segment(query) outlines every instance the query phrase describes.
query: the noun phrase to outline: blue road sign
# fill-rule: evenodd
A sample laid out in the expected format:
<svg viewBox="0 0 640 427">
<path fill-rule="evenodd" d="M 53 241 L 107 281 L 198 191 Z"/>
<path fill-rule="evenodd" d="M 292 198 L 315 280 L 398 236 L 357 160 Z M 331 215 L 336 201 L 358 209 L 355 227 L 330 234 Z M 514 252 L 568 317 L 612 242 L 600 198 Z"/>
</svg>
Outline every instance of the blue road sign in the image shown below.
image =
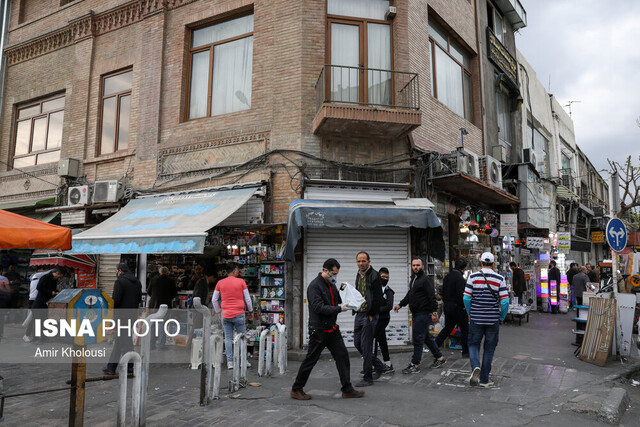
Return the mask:
<svg viewBox="0 0 640 427">
<path fill-rule="evenodd" d="M 605 232 L 607 241 L 613 251 L 618 252 L 622 251 L 626 246 L 628 238 L 628 234 L 626 228 L 624 224 L 621 220 L 617 218 L 612 218 L 608 223 L 606 227 L 606 232 Z"/>
</svg>

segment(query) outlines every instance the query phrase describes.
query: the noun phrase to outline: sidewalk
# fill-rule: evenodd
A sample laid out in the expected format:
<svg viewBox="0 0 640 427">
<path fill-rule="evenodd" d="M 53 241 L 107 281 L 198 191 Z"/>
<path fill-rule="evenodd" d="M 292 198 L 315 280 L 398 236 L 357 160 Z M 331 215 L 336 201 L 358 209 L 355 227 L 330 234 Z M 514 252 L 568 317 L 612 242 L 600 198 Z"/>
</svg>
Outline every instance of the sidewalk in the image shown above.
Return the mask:
<svg viewBox="0 0 640 427">
<path fill-rule="evenodd" d="M 597 418 L 599 409 L 614 387 L 627 389 L 632 407 L 621 421 L 621 425 L 637 425 L 640 389 L 613 377 L 625 371 L 640 360 L 634 346 L 634 357 L 624 364 L 612 360 L 603 368 L 583 362 L 573 356 L 570 316 L 532 313 L 529 323 L 503 325 L 492 371 L 496 385 L 489 389 L 468 387 L 469 360 L 460 358 L 459 351 L 445 350 L 446 364 L 437 370 L 427 368 L 433 357 L 424 352 L 422 372 L 406 376 L 400 372 L 410 359 L 410 353 L 391 354 L 397 372 L 391 376 L 384 376 L 372 387 L 366 388 L 366 397 L 357 400 L 341 399 L 337 373 L 332 360 L 322 359 L 314 370 L 305 390 L 314 399 L 304 402 L 293 400 L 287 395 L 300 362 L 290 360 L 287 374 L 265 378 L 257 377 L 257 361 L 252 359 L 253 367 L 249 369 L 249 382 L 261 383 L 259 387 L 248 387 L 230 395 L 226 390 L 232 371 L 222 371 L 221 399 L 205 407 L 198 406 L 200 371 L 188 369 L 185 365 L 151 365 L 147 409 L 147 426 L 179 425 L 200 426 L 216 425 L 233 426 L 255 425 L 264 426 L 406 425 L 411 426 L 438 425 L 481 425 L 504 426 L 547 424 L 585 426 L 603 425 Z M 67 425 L 69 393 L 63 391 L 6 399 L 4 425 L 12 426 Z M 62 387 L 70 375 L 70 368 L 63 365 L 0 365 L 6 394 L 39 389 Z M 85 426 L 114 426 L 117 412 L 118 381 L 87 383 L 85 413 Z M 358 381 L 361 358 L 351 357 L 352 382 Z M 101 366 L 88 365 L 87 376 L 101 376 Z"/>
</svg>

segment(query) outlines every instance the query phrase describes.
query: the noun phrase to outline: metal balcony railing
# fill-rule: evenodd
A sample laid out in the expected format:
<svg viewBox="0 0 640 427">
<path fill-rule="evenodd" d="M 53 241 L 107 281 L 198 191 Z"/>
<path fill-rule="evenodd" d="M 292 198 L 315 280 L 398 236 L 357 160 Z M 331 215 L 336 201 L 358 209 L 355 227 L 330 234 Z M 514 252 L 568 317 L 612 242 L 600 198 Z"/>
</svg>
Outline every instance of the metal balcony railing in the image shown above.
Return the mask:
<svg viewBox="0 0 640 427">
<path fill-rule="evenodd" d="M 332 65 L 324 65 L 315 86 L 316 92 L 317 110 L 321 107 L 323 103 L 335 103 L 392 108 L 419 110 L 420 106 L 418 74 L 414 73 L 361 67 Z"/>
</svg>

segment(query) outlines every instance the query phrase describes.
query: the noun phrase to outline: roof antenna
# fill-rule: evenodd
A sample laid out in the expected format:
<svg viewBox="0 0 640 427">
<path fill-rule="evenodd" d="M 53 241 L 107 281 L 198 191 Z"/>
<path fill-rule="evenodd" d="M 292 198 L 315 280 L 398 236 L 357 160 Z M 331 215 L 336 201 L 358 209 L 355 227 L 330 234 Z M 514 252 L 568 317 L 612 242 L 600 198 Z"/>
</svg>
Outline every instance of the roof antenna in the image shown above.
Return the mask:
<svg viewBox="0 0 640 427">
<path fill-rule="evenodd" d="M 563 107 L 568 107 L 570 117 L 572 116 L 571 105 L 574 103 L 581 103 L 581 101 L 577 100 L 571 100 Z"/>
</svg>

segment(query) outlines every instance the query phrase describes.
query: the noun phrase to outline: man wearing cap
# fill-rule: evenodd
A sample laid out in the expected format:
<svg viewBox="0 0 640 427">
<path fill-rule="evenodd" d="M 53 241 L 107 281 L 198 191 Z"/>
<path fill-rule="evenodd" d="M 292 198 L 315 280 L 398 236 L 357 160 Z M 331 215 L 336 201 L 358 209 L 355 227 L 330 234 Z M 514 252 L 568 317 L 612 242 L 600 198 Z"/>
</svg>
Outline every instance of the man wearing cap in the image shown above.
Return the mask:
<svg viewBox="0 0 640 427">
<path fill-rule="evenodd" d="M 495 383 L 489 379 L 494 352 L 498 342 L 500 321 L 504 320 L 508 311 L 509 303 L 508 293 L 504 277 L 493 271 L 494 257 L 490 252 L 484 252 L 480 259 L 482 266 L 481 270 L 470 275 L 467 281 L 463 298 L 464 304 L 470 318 L 468 342 L 470 361 L 472 372 L 468 382 L 472 386 L 490 387 Z M 479 359 L 479 349 L 484 336 L 482 365 Z"/>
</svg>

